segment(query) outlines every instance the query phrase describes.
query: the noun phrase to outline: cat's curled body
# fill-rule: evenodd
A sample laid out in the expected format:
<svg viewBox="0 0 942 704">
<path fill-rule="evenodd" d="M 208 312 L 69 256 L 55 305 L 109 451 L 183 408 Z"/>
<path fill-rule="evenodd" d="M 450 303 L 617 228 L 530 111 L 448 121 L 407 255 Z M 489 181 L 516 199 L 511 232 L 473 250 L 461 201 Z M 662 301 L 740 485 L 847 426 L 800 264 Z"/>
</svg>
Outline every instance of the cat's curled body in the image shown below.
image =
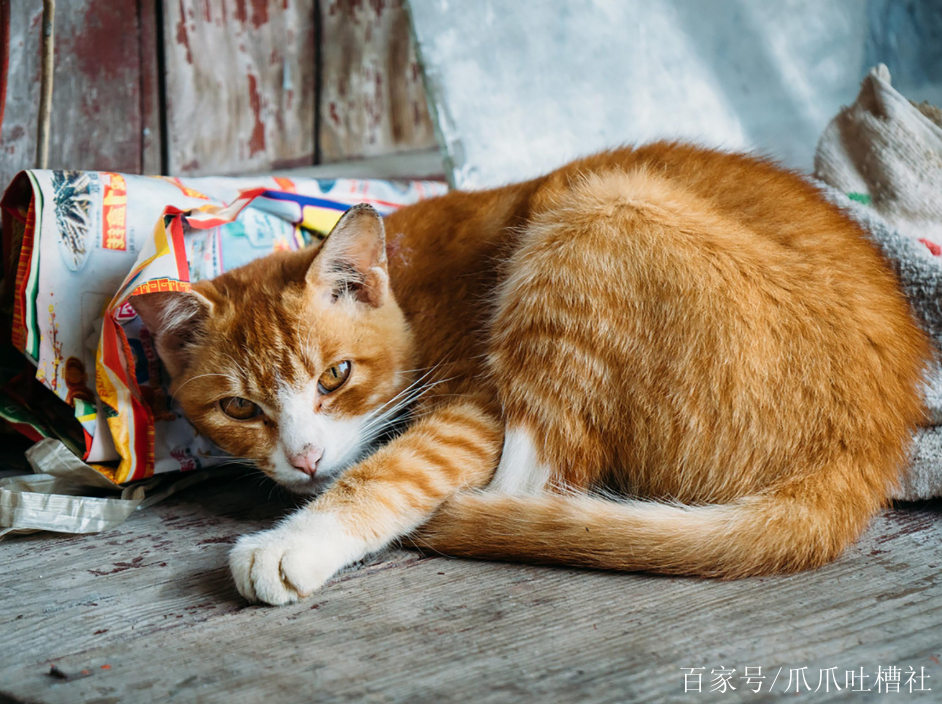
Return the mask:
<svg viewBox="0 0 942 704">
<path fill-rule="evenodd" d="M 861 532 L 899 478 L 912 430 L 922 417 L 921 379 L 931 352 L 887 266 L 854 223 L 799 177 L 764 161 L 669 142 L 593 155 L 529 182 L 483 192 L 456 192 L 397 211 L 382 223 L 369 208 L 350 210 L 318 251 L 273 255 L 180 294 L 154 294 L 135 301 L 169 370 L 177 397 L 198 429 L 234 455 L 253 459 L 273 478 L 300 492 L 327 485 L 311 503 L 273 529 L 240 539 L 230 558 L 236 585 L 248 599 L 281 604 L 309 594 L 342 567 L 404 535 L 445 554 L 732 578 L 810 568 L 834 559 Z M 361 451 L 381 427 L 398 399 L 417 397 L 409 428 L 371 454 Z"/>
</svg>

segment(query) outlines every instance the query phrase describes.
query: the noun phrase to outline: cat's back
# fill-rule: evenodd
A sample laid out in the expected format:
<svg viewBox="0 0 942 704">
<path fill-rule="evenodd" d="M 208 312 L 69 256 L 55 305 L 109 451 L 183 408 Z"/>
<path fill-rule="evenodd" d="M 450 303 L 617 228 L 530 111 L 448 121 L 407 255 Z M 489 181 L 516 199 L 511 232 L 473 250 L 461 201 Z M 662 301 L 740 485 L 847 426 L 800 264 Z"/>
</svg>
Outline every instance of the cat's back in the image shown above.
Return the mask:
<svg viewBox="0 0 942 704">
<path fill-rule="evenodd" d="M 616 149 L 580 159 L 532 181 L 480 192 L 457 192 L 406 208 L 389 218 L 391 277 L 396 293 L 418 333 L 432 339 L 462 340 L 470 330 L 486 327 L 494 291 L 506 281 L 511 262 L 524 259 L 552 279 L 554 267 L 564 267 L 578 284 L 563 289 L 610 292 L 612 281 L 622 282 L 611 314 L 621 321 L 633 300 L 626 282 L 635 280 L 643 292 L 639 305 L 657 305 L 687 332 L 701 324 L 722 333 L 740 328 L 752 331 L 753 348 L 790 337 L 793 349 L 803 340 L 806 350 L 779 348 L 777 355 L 830 359 L 838 367 L 851 361 L 835 359 L 841 349 L 862 363 L 862 341 L 890 347 L 918 365 L 927 349 L 891 269 L 861 228 L 805 178 L 760 158 L 665 141 L 639 147 Z M 585 299 L 598 316 L 603 310 L 597 294 Z M 587 231 L 605 233 L 594 239 L 577 233 Z M 452 317 L 456 310 L 476 313 L 470 316 Z M 539 265 L 544 254 L 552 263 Z M 548 238 L 547 228 L 559 234 Z"/>
<path fill-rule="evenodd" d="M 787 246 L 798 246 L 829 243 L 820 233 L 827 232 L 841 240 L 857 242 L 861 240 L 861 229 L 834 205 L 825 200 L 818 189 L 802 176 L 762 157 L 705 148 L 690 144 L 674 142 L 657 142 L 634 148 L 623 148 L 600 153 L 575 161 L 552 174 L 542 186 L 544 193 L 560 188 L 569 188 L 571 183 L 587 174 L 603 174 L 615 171 L 630 173 L 642 171 L 671 185 L 674 196 L 690 196 L 762 237 L 767 237 Z"/>
<path fill-rule="evenodd" d="M 659 142 L 638 147 L 612 150 L 577 160 L 544 178 L 531 198 L 531 218 L 551 210 L 590 177 L 602 191 L 608 186 L 621 190 L 619 195 L 608 193 L 615 200 L 642 202 L 675 215 L 676 230 L 663 245 L 676 251 L 688 242 L 714 248 L 719 256 L 739 265 L 780 288 L 788 289 L 795 298 L 831 297 L 833 305 L 841 308 L 852 298 L 878 315 L 909 319 L 910 314 L 894 274 L 860 225 L 824 196 L 808 179 L 765 158 L 704 148 L 685 143 Z"/>
</svg>

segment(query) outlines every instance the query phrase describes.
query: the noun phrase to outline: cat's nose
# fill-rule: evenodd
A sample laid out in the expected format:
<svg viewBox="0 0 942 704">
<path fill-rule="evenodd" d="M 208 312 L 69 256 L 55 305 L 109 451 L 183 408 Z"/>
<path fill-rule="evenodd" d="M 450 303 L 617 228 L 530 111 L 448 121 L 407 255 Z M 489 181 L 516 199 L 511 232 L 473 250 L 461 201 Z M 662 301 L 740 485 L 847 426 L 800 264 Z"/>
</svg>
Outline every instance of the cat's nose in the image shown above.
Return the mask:
<svg viewBox="0 0 942 704">
<path fill-rule="evenodd" d="M 323 454 L 323 449 L 312 446 L 307 446 L 304 450 L 289 457 L 290 463 L 298 470 L 308 475 L 313 477 L 316 471 L 317 465 Z"/>
</svg>

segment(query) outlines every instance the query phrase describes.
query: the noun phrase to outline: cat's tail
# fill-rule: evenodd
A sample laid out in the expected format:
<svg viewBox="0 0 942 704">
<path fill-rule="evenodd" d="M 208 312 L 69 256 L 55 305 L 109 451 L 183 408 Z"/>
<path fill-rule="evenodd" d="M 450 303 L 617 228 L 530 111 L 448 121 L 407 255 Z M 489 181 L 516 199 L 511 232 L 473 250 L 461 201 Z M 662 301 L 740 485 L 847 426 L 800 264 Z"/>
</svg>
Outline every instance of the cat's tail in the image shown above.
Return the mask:
<svg viewBox="0 0 942 704">
<path fill-rule="evenodd" d="M 888 487 L 876 486 L 862 478 L 863 472 L 837 471 L 793 480 L 770 491 L 723 504 L 694 506 L 642 501 L 616 501 L 585 495 L 548 494 L 520 496 L 485 491 L 459 493 L 446 503 L 431 521 L 412 538 L 416 546 L 447 555 L 588 567 L 602 569 L 731 578 L 802 570 L 822 565 L 835 558 L 860 534 L 886 497 Z"/>
</svg>

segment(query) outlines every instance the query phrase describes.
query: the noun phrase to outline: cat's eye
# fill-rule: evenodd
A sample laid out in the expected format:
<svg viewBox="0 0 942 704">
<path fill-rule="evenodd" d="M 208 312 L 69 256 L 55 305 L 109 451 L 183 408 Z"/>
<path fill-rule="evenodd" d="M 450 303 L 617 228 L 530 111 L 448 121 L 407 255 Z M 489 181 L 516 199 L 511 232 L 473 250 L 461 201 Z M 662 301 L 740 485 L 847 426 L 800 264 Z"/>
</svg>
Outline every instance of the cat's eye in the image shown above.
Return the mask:
<svg viewBox="0 0 942 704">
<path fill-rule="evenodd" d="M 260 415 L 262 411 L 258 405 L 246 399 L 239 397 L 227 397 L 219 400 L 219 407 L 225 414 L 231 418 L 242 421 L 252 419 Z"/>
<path fill-rule="evenodd" d="M 340 388 L 345 382 L 349 376 L 352 366 L 349 361 L 342 361 L 330 367 L 322 374 L 318 380 L 318 390 L 323 394 L 328 394 Z"/>
</svg>

